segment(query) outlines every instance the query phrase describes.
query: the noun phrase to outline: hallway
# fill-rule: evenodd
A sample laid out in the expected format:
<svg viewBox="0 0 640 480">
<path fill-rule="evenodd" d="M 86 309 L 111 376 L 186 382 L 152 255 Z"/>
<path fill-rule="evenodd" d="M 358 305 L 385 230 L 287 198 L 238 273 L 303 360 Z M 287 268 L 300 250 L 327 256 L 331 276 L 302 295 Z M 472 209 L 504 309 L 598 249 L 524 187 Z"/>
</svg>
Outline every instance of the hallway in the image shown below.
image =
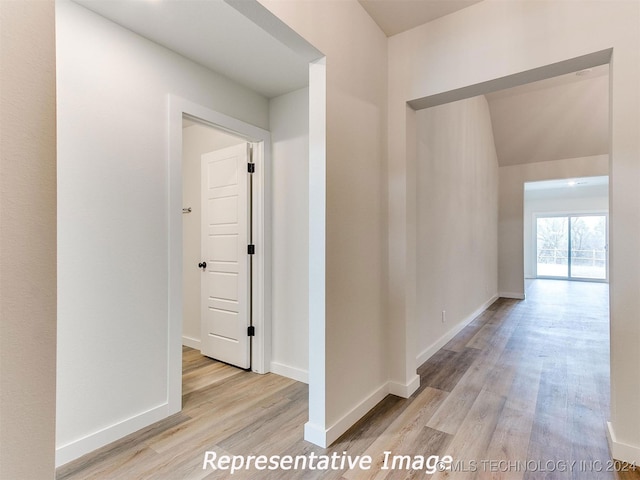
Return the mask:
<svg viewBox="0 0 640 480">
<path fill-rule="evenodd" d="M 499 299 L 420 368 L 421 387 L 409 400 L 389 396 L 327 450 L 302 441 L 302 425 L 306 420 L 307 386 L 272 374 L 262 376 L 245 373 L 199 356 L 196 351 L 186 349 L 183 412 L 58 469 L 58 480 L 97 479 L 158 479 L 167 480 L 228 478 L 228 472 L 201 469 L 205 450 L 231 455 L 323 455 L 346 452 L 349 456 L 370 455 L 374 461 L 370 470 L 302 471 L 239 471 L 232 478 L 278 479 L 340 478 L 425 478 L 424 472 L 401 468 L 380 470 L 385 451 L 410 456 L 452 455 L 455 472 L 439 472 L 426 478 L 592 479 L 640 479 L 640 472 L 613 472 L 606 439 L 606 422 L 609 412 L 608 284 L 537 280 L 528 284 L 526 301 Z M 206 380 L 193 374 L 198 369 L 210 372 Z"/>
<path fill-rule="evenodd" d="M 475 462 L 478 467 L 478 478 L 485 478 L 484 470 L 501 473 L 499 461 L 526 462 L 527 468 L 520 465 L 514 469 L 539 471 L 510 472 L 509 478 L 574 478 L 616 478 L 606 470 L 609 454 L 606 438 L 606 423 L 609 413 L 609 364 L 608 285 L 600 283 L 537 280 L 527 283 L 527 301 L 501 299 L 473 322 L 421 368 L 422 388 L 435 388 L 449 392 L 441 406 L 426 423 L 427 427 L 451 435 L 444 450 L 465 465 Z M 463 473 L 460 478 L 471 478 Z"/>
</svg>

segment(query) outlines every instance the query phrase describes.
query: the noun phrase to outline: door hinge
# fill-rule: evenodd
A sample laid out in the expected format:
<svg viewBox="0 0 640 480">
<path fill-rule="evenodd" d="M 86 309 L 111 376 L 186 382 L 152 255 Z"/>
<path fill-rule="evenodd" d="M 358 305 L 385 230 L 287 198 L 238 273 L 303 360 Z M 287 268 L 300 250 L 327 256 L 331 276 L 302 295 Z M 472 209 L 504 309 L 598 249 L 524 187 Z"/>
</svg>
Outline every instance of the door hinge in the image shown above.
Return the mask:
<svg viewBox="0 0 640 480">
<path fill-rule="evenodd" d="M 251 244 L 249 245 L 248 246 L 248 255 L 254 255 L 255 253 L 255 245 Z"/>
<path fill-rule="evenodd" d="M 255 336 L 255 327 L 253 326 L 249 326 L 247 332 L 248 336 L 251 337 Z"/>
<path fill-rule="evenodd" d="M 248 163 L 248 173 L 255 173 L 255 163 Z"/>
</svg>

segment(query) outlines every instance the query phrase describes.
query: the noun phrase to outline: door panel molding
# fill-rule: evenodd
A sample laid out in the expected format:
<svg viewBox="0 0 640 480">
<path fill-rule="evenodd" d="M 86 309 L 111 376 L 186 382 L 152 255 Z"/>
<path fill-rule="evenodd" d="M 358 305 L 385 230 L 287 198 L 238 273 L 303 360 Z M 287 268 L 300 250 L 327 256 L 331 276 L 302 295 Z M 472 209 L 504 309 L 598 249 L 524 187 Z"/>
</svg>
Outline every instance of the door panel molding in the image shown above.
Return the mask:
<svg viewBox="0 0 640 480">
<path fill-rule="evenodd" d="M 246 369 L 251 367 L 250 350 L 251 337 L 247 336 L 247 329 L 251 323 L 250 257 L 246 252 L 246 247 L 250 242 L 250 180 L 247 165 L 249 160 L 247 142 L 213 151 L 201 155 L 201 258 L 206 264 L 201 274 L 201 351 L 203 355 Z"/>
</svg>

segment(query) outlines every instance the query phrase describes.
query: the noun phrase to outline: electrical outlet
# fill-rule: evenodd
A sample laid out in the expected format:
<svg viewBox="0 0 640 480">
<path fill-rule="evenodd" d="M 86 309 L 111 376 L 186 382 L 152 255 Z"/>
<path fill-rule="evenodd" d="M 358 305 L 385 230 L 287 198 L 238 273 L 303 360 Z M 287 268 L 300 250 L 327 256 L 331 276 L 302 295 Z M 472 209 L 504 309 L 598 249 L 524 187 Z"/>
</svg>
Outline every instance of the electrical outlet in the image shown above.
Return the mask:
<svg viewBox="0 0 640 480">
<path fill-rule="evenodd" d="M 446 322 L 446 312 L 444 309 L 442 312 L 442 316 L 441 320 L 443 324 L 444 323 Z"/>
</svg>

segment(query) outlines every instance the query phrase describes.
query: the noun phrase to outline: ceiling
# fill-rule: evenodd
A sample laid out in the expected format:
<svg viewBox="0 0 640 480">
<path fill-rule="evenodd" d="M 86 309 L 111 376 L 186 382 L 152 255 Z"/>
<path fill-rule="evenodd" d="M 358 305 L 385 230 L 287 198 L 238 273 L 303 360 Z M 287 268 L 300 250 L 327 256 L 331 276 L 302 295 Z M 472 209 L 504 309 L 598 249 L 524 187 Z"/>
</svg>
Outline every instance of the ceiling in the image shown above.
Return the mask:
<svg viewBox="0 0 640 480">
<path fill-rule="evenodd" d="M 601 198 L 606 199 L 609 195 L 609 176 L 597 176 L 593 177 L 570 178 L 564 179 L 525 183 L 524 188 L 525 199 L 527 202 L 539 200 L 556 201 L 559 199 L 572 199 Z"/>
<path fill-rule="evenodd" d="M 608 65 L 604 65 L 578 75 L 573 73 L 500 91 L 486 95 L 490 111 L 497 156 L 500 166 L 504 166 L 608 154 L 609 150 L 609 88 Z"/>
<path fill-rule="evenodd" d="M 608 186 L 609 180 L 609 176 L 597 176 L 593 177 L 585 177 L 565 179 L 560 179 L 525 183 L 524 187 L 527 192 L 533 191 L 567 189 L 579 189 L 598 186 Z"/>
<path fill-rule="evenodd" d="M 483 0 L 358 0 L 363 7 L 387 36 L 392 36 L 462 9 L 479 2 Z"/>
<path fill-rule="evenodd" d="M 234 81 L 270 98 L 308 86 L 308 62 L 222 0 L 73 0 L 78 4 L 216 72 L 221 72 Z M 587 75 L 579 76 L 573 73 L 485 95 L 490 109 L 498 159 L 501 166 L 595 155 L 608 153 L 608 65 L 591 69 Z M 358 0 L 389 36 L 472 5 L 480 0 Z"/>
<path fill-rule="evenodd" d="M 151 1 L 111 0 L 73 0 L 77 3 L 114 22 L 140 35 L 216 72 L 224 72 L 225 76 L 246 87 L 269 98 L 308 86 L 308 62 L 259 27 L 222 0 L 155 0 Z"/>
<path fill-rule="evenodd" d="M 269 98 L 308 86 L 308 62 L 259 27 L 222 0 L 72 0 L 88 9 L 146 38 L 202 65 L 211 70 L 221 72 L 234 81 Z M 482 0 L 358 0 L 388 37 L 475 4 Z"/>
</svg>

